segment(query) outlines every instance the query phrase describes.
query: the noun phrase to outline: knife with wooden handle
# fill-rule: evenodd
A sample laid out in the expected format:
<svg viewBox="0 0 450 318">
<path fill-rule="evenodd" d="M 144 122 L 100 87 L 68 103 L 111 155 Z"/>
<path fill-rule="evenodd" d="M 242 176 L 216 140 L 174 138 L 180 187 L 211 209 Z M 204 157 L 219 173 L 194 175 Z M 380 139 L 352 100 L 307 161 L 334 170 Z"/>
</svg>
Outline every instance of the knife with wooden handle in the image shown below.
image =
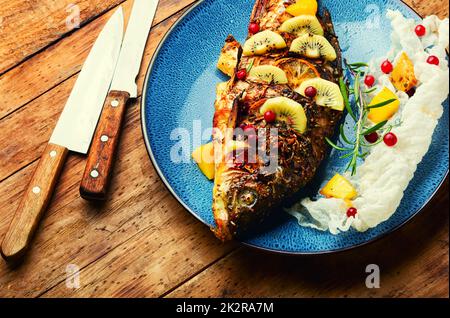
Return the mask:
<svg viewBox="0 0 450 318">
<path fill-rule="evenodd" d="M 102 115 L 95 134 L 80 187 L 80 193 L 83 198 L 87 200 L 103 200 L 106 198 L 108 186 L 110 182 L 111 177 L 120 135 L 121 127 L 126 110 L 126 106 L 130 96 L 129 92 L 114 91 L 110 91 L 107 97 L 103 109 Z"/>
<path fill-rule="evenodd" d="M 54 131 L 49 143 L 41 157 L 35 172 L 25 192 L 1 245 L 1 253 L 4 259 L 9 262 L 15 262 L 20 261 L 28 249 L 35 232 L 44 213 L 50 201 L 69 151 L 87 154 L 102 108 L 103 102 L 109 90 L 119 56 L 124 30 L 124 18 L 121 6 L 109 20 L 101 32 L 86 60 Z"/>
<path fill-rule="evenodd" d="M 68 149 L 62 146 L 52 144 L 48 144 L 41 158 L 34 174 L 27 188 L 20 204 L 2 244 L 2 254 L 5 259 L 9 261 L 19 260 L 25 254 L 30 242 L 42 216 L 49 203 L 56 184 L 65 162 L 68 153 Z"/>
<path fill-rule="evenodd" d="M 137 98 L 138 94 L 136 80 L 140 69 L 145 47 L 156 11 L 159 0 L 134 0 L 133 8 L 131 13 L 117 66 L 108 96 L 104 104 L 102 113 L 88 157 L 87 163 L 80 187 L 80 195 L 87 200 L 99 201 L 106 200 L 110 183 L 122 126 L 128 100 Z"/>
</svg>

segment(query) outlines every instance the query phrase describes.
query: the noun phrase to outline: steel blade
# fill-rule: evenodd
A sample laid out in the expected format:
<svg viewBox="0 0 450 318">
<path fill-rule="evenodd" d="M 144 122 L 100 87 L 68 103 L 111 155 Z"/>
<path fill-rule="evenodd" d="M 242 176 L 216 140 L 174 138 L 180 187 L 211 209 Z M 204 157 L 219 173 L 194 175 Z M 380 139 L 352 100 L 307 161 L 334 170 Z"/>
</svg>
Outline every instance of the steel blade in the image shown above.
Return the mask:
<svg viewBox="0 0 450 318">
<path fill-rule="evenodd" d="M 122 7 L 120 7 L 109 20 L 98 37 L 85 62 L 76 82 L 51 138 L 50 143 L 56 144 L 67 148 L 72 151 L 86 154 L 87 153 L 101 113 L 104 102 L 108 93 L 117 63 L 123 38 L 124 26 L 124 19 Z"/>
<path fill-rule="evenodd" d="M 139 72 L 145 47 L 156 11 L 159 1 L 157 0 L 134 0 L 132 11 L 123 43 L 115 75 L 111 86 L 111 90 L 124 91 L 130 93 L 131 98 L 137 98 L 137 91 L 136 78 Z"/>
</svg>

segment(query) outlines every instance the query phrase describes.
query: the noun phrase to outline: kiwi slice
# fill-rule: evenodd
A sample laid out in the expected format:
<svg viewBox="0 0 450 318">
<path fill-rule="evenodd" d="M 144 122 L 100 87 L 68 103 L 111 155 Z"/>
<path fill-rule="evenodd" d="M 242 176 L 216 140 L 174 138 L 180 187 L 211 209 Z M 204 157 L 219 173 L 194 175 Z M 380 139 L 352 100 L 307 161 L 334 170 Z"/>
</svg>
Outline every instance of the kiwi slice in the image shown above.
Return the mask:
<svg viewBox="0 0 450 318">
<path fill-rule="evenodd" d="M 290 48 L 290 52 L 298 53 L 309 58 L 324 58 L 325 60 L 332 61 L 336 60 L 337 56 L 336 51 L 326 38 L 320 35 L 304 34 L 293 41 L 293 42 Z"/>
<path fill-rule="evenodd" d="M 249 74 L 248 79 L 249 81 L 258 82 L 262 82 L 272 84 L 270 83 L 277 84 L 287 84 L 288 80 L 285 72 L 280 68 L 275 66 L 269 65 L 262 65 L 260 66 L 256 66 L 252 68 Z"/>
<path fill-rule="evenodd" d="M 244 45 L 243 50 L 243 55 L 247 56 L 256 55 L 262 55 L 272 50 L 285 48 L 287 46 L 282 36 L 270 30 L 266 30 L 258 33 L 248 39 Z"/>
<path fill-rule="evenodd" d="M 315 79 L 310 79 L 303 82 L 302 83 L 299 88 L 295 90 L 295 91 L 303 96 L 306 96 L 305 91 L 308 87 L 314 87 L 317 91 L 317 95 L 315 96 L 315 100 L 316 104 L 322 106 L 331 108 L 335 110 L 342 111 L 344 110 L 344 100 L 338 85 L 332 82 L 319 78 L 313 78 Z"/>
<path fill-rule="evenodd" d="M 283 120 L 289 124 L 294 129 L 300 133 L 304 133 L 307 128 L 307 118 L 303 106 L 295 101 L 286 97 L 276 97 L 267 100 L 260 109 L 260 113 L 264 114 L 269 111 L 273 111 L 277 116 L 277 120 Z"/>
<path fill-rule="evenodd" d="M 280 31 L 285 32 L 299 36 L 306 34 L 324 35 L 324 31 L 319 21 L 316 16 L 310 15 L 301 15 L 290 19 L 284 22 L 279 29 Z"/>
</svg>

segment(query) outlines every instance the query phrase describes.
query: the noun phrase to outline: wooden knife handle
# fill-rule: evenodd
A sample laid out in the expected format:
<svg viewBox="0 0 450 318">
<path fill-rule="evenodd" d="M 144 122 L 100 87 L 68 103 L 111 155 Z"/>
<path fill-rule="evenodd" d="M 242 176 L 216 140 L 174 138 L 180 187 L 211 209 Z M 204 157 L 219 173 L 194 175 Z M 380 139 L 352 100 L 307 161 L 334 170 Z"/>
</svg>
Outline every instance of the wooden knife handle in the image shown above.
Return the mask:
<svg viewBox="0 0 450 318">
<path fill-rule="evenodd" d="M 9 262 L 15 262 L 20 260 L 25 254 L 29 246 L 40 220 L 44 213 L 49 203 L 68 154 L 68 149 L 64 147 L 52 144 L 48 144 L 41 158 L 34 174 L 25 192 L 21 202 L 2 243 L 1 249 L 1 253 L 4 259 Z"/>
<path fill-rule="evenodd" d="M 85 170 L 80 188 L 80 194 L 84 199 L 96 201 L 106 200 L 107 193 L 110 181 L 117 148 L 119 141 L 122 124 L 126 109 L 127 103 L 130 97 L 129 92 L 111 91 L 108 95 L 102 113 L 89 153 Z"/>
</svg>

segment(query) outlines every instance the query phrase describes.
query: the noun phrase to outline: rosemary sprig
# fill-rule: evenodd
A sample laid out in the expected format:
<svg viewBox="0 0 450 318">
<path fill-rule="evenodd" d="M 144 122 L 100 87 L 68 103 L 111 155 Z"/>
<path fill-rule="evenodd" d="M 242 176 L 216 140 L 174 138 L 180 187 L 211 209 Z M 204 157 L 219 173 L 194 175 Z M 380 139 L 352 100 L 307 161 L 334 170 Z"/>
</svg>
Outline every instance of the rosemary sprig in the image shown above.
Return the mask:
<svg viewBox="0 0 450 318">
<path fill-rule="evenodd" d="M 351 68 L 355 68 L 368 67 L 368 64 L 366 63 L 346 63 L 347 66 Z"/>
<path fill-rule="evenodd" d="M 370 94 L 376 91 L 378 89 L 376 87 L 372 87 L 374 88 L 364 91 L 365 94 Z"/>
<path fill-rule="evenodd" d="M 343 96 L 345 107 L 348 112 L 355 121 L 356 121 L 356 117 L 353 112 L 352 108 L 350 104 L 348 95 L 347 90 L 347 86 L 343 78 L 341 78 L 340 81 L 340 88 L 342 96 Z"/>
<path fill-rule="evenodd" d="M 368 94 L 375 92 L 376 88 L 365 90 L 363 84 L 363 78 L 367 71 L 368 67 L 367 63 L 355 63 L 349 64 L 345 61 L 346 67 L 349 75 L 347 79 L 341 78 L 339 83 L 346 110 L 355 122 L 353 129 L 356 134 L 353 141 L 345 133 L 344 125 L 340 125 L 340 139 L 345 146 L 340 146 L 326 137 L 327 143 L 335 149 L 344 153 L 340 158 L 349 160 L 346 171 L 351 171 L 352 175 L 356 175 L 359 159 L 365 159 L 370 152 L 368 149 L 381 143 L 384 139 L 380 137 L 377 142 L 370 144 L 365 141 L 365 136 L 374 133 L 384 137 L 384 135 L 391 131 L 394 126 L 388 124 L 387 120 L 372 126 L 368 120 L 368 116 L 371 109 L 380 108 L 390 104 L 396 100 L 393 99 L 374 105 L 367 105 L 366 99 Z M 347 90 L 346 82 L 352 83 Z"/>
<path fill-rule="evenodd" d="M 340 129 L 340 133 L 341 137 L 345 143 L 350 144 L 351 144 L 351 143 L 347 137 L 345 133 L 344 126 L 344 124 L 341 124 Z"/>
<path fill-rule="evenodd" d="M 384 121 L 380 123 L 367 130 L 363 132 L 364 137 L 365 136 L 378 131 L 384 127 L 387 123 L 389 121 Z"/>
<path fill-rule="evenodd" d="M 390 104 L 395 101 L 395 99 L 391 99 L 374 105 L 371 105 L 367 106 L 367 109 L 371 109 L 380 108 Z"/>
</svg>

